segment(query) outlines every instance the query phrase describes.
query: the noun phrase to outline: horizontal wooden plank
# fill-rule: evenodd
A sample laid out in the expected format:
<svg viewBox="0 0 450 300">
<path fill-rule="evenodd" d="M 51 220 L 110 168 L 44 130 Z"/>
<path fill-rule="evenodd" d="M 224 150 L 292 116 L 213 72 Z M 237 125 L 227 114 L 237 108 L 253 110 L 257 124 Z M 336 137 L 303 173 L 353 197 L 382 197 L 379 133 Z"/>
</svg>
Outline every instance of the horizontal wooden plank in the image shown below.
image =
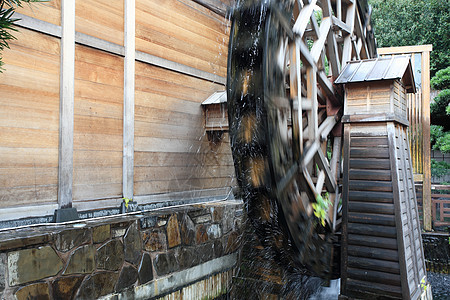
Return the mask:
<svg viewBox="0 0 450 300">
<path fill-rule="evenodd" d="M 123 119 L 123 103 L 117 102 L 108 102 L 108 99 L 96 99 L 80 98 L 78 96 L 74 102 L 74 110 L 78 116 L 106 116 L 110 118 L 117 119 Z"/>
<path fill-rule="evenodd" d="M 107 102 L 122 103 L 123 101 L 123 87 L 117 87 L 108 85 L 104 85 L 96 83 L 91 81 L 79 80 L 75 80 L 75 92 L 74 90 L 75 97 L 75 101 L 80 98 L 99 100 Z"/>
<path fill-rule="evenodd" d="M 22 14 L 44 21 L 50 23 L 57 25 L 61 25 L 61 0 L 54 0 L 45 2 L 38 3 L 26 4 L 16 8 L 15 11 Z"/>
<path fill-rule="evenodd" d="M 84 0 L 76 0 L 76 20 L 75 25 L 77 31 L 121 45 L 123 45 L 124 39 L 124 1 L 115 1 L 99 0 L 95 2 Z"/>
<path fill-rule="evenodd" d="M 120 135 L 93 134 L 88 134 L 80 133 L 75 132 L 74 135 L 74 150 L 88 150 L 111 151 L 122 151 L 123 137 Z"/>
<path fill-rule="evenodd" d="M 381 147 L 383 148 L 388 147 L 388 141 L 387 137 L 352 137 L 350 142 L 352 147 Z"/>
<path fill-rule="evenodd" d="M 377 248 L 376 245 L 359 246 L 353 245 L 348 245 L 348 254 L 352 256 L 369 258 L 381 260 L 397 262 L 399 261 L 398 250 L 392 250 L 380 248 Z"/>
<path fill-rule="evenodd" d="M 58 141 L 59 135 L 58 131 L 41 130 L 37 129 L 21 128 L 16 128 L 2 127 L 0 130 L 0 147 L 23 148 L 31 148 L 54 149 L 58 147 Z"/>
<path fill-rule="evenodd" d="M 352 180 L 363 180 L 384 181 L 390 181 L 391 179 L 391 171 L 389 170 L 374 170 L 354 169 L 350 169 L 349 172 L 349 179 Z"/>
<path fill-rule="evenodd" d="M 393 204 L 385 203 L 363 202 L 351 201 L 348 204 L 348 208 L 350 213 L 358 212 L 361 213 L 366 213 L 383 214 L 394 215 L 394 206 Z"/>
<path fill-rule="evenodd" d="M 135 167 L 134 172 L 134 178 L 135 182 L 146 181 L 151 181 L 172 180 L 179 179 L 177 180 L 199 179 L 203 178 L 230 177 L 234 175 L 234 166 L 210 166 L 206 167 L 201 165 L 190 165 L 192 166 L 164 167 Z"/>
<path fill-rule="evenodd" d="M 180 112 L 167 110 L 148 107 L 141 106 L 137 106 L 135 110 L 135 119 L 137 122 L 146 123 L 150 125 L 147 126 L 151 126 L 149 123 L 164 125 L 179 126 L 187 127 L 192 128 L 204 128 L 204 117 L 200 111 L 196 114 L 191 114 Z"/>
<path fill-rule="evenodd" d="M 214 152 L 192 153 L 179 153 L 157 152 L 135 152 L 135 167 L 151 166 L 182 166 L 197 165 L 210 166 L 214 165 L 229 166 L 233 166 L 233 162 L 229 148 L 227 152 Z"/>
<path fill-rule="evenodd" d="M 392 190 L 392 182 L 382 181 L 359 180 L 349 180 L 349 190 L 356 191 L 374 191 L 387 192 L 391 192 Z"/>
<path fill-rule="evenodd" d="M 369 283 L 362 281 L 351 279 L 347 279 L 347 289 L 349 290 L 349 294 L 353 297 L 364 298 L 368 298 L 375 297 L 375 295 L 383 295 L 400 299 L 402 299 L 402 292 L 401 287 L 397 286 L 390 285 L 377 283 Z M 355 291 L 359 293 L 356 294 L 351 294 Z"/>
<path fill-rule="evenodd" d="M 51 168 L 0 168 L 0 188 L 22 187 L 41 186 L 48 185 L 57 184 L 58 169 L 55 167 Z"/>
<path fill-rule="evenodd" d="M 0 147 L 0 168 L 53 168 L 58 166 L 58 148 L 51 149 L 33 148 L 20 148 Z"/>
<path fill-rule="evenodd" d="M 374 159 L 359 158 L 361 159 L 350 158 L 350 169 L 368 169 L 373 170 L 377 169 L 388 170 L 390 169 L 390 163 L 389 159 L 380 159 L 372 158 Z"/>
<path fill-rule="evenodd" d="M 389 158 L 389 149 L 387 148 L 351 148 L 350 151 L 350 158 Z"/>
<path fill-rule="evenodd" d="M 378 283 L 386 284 L 396 286 L 400 286 L 401 282 L 400 275 L 384 272 L 372 271 L 374 270 L 368 271 L 364 269 L 348 268 L 347 270 L 348 278 L 362 281 Z"/>
<path fill-rule="evenodd" d="M 25 205 L 45 203 L 50 203 L 48 202 L 56 203 L 57 197 L 57 185 L 48 185 L 40 186 L 36 185 L 36 186 L 21 187 L 5 188 L 0 188 L 0 199 L 3 199 L 0 202 L 0 207 L 4 208 L 7 207 L 11 207 L 21 205 Z"/>
<path fill-rule="evenodd" d="M 73 155 L 74 155 L 73 162 L 74 168 L 85 168 L 94 166 L 97 167 L 104 167 L 117 168 L 122 167 L 122 161 L 123 151 L 107 151 L 99 150 L 95 151 L 85 150 L 75 150 Z"/>
<path fill-rule="evenodd" d="M 86 200 L 93 199 L 100 199 L 120 197 L 122 196 L 122 183 L 106 183 L 104 184 L 74 184 L 73 189 L 73 197 L 74 201 Z"/>
<path fill-rule="evenodd" d="M 370 202 L 387 203 L 393 203 L 393 193 L 389 192 L 385 192 L 365 191 L 349 191 L 349 200 L 352 201 Z"/>
<path fill-rule="evenodd" d="M 349 255 L 348 258 L 348 263 L 349 267 L 360 269 L 373 270 L 377 271 L 390 273 L 395 274 L 400 274 L 400 270 L 399 263 L 397 262 L 366 258 L 356 257 Z"/>
<path fill-rule="evenodd" d="M 221 188 L 235 185 L 234 179 L 230 178 L 211 178 L 207 179 L 200 179 L 178 180 L 160 181 L 138 182 L 134 183 L 135 189 L 134 195 L 149 195 L 161 193 L 176 192 L 180 192 L 184 191 L 204 189 Z"/>
<path fill-rule="evenodd" d="M 123 136 L 123 122 L 121 119 L 107 118 L 109 117 L 86 116 L 74 115 L 74 132 L 81 134 L 93 134 L 116 135 Z"/>
<path fill-rule="evenodd" d="M 377 225 L 390 226 L 395 226 L 395 219 L 394 215 L 387 215 L 371 213 L 361 213 L 353 212 L 347 216 L 350 223 L 361 223 Z"/>
<path fill-rule="evenodd" d="M 349 223 L 348 226 L 348 233 L 353 234 L 361 235 L 365 235 L 379 237 L 396 238 L 396 231 L 395 227 L 391 226 L 374 225 L 368 224 L 353 223 Z"/>
<path fill-rule="evenodd" d="M 140 106 L 164 110 L 167 110 L 189 114 L 197 114 L 197 115 L 202 113 L 202 109 L 197 101 L 191 101 L 179 98 L 171 97 L 158 94 L 154 93 L 143 92 L 135 89 L 135 106 L 136 112 Z"/>
</svg>

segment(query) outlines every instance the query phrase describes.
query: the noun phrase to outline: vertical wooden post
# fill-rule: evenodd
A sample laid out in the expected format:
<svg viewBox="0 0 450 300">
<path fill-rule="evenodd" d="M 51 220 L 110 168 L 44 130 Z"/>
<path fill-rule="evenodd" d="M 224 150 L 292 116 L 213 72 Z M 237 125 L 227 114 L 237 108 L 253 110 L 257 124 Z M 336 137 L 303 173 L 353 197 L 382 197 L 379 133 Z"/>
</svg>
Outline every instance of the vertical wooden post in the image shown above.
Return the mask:
<svg viewBox="0 0 450 300">
<path fill-rule="evenodd" d="M 134 179 L 134 113 L 135 79 L 135 0 L 125 0 L 125 20 L 124 24 L 125 48 L 124 71 L 124 104 L 123 127 L 123 197 L 129 198 L 133 198 L 134 187 L 133 183 Z"/>
<path fill-rule="evenodd" d="M 61 0 L 61 6 L 62 10 L 61 15 L 62 37 L 61 35 L 61 53 L 60 76 L 60 91 L 59 152 L 58 177 L 58 207 L 61 209 L 72 207 L 73 168 L 73 156 L 74 102 L 74 74 L 75 52 L 75 0 Z"/>
<path fill-rule="evenodd" d="M 422 114 L 423 138 L 423 213 L 424 229 L 429 232 L 432 228 L 431 203 L 431 166 L 430 123 L 430 73 L 429 69 L 430 59 L 430 51 L 422 51 L 422 93 L 423 97 Z"/>
</svg>

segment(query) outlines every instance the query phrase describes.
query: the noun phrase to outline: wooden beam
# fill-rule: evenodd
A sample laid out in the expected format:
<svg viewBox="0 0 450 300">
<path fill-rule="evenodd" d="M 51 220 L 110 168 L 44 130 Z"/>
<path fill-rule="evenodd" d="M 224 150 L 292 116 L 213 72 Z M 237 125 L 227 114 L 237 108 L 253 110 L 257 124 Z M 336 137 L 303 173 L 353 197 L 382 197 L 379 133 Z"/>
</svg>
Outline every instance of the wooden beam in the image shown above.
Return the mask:
<svg viewBox="0 0 450 300">
<path fill-rule="evenodd" d="M 345 64 L 352 59 L 352 40 L 355 17 L 356 6 L 353 4 L 349 4 L 348 8 L 347 9 L 346 24 L 350 29 L 350 33 L 344 40 L 344 44 L 342 58 L 342 66 L 343 68 Z"/>
<path fill-rule="evenodd" d="M 225 4 L 222 2 L 218 0 L 192 0 L 195 2 L 205 7 L 219 15 L 225 17 L 228 9 L 229 7 Z"/>
<path fill-rule="evenodd" d="M 319 59 L 326 41 L 331 25 L 331 18 L 327 17 L 323 19 L 319 30 L 320 32 L 318 40 L 315 41 L 313 46 L 311 50 L 311 54 L 315 63 L 317 63 Z"/>
<path fill-rule="evenodd" d="M 135 0 L 125 0 L 124 40 L 125 48 L 124 71 L 124 93 L 123 138 L 123 189 L 122 187 L 123 197 L 131 199 L 133 198 L 134 190 L 134 128 L 135 80 Z"/>
<path fill-rule="evenodd" d="M 75 1 L 69 0 L 61 0 L 61 22 L 62 26 L 61 47 L 60 82 L 60 105 L 59 144 L 58 179 L 58 206 L 60 209 L 72 207 L 73 167 L 73 151 L 74 121 L 74 89 L 75 43 Z"/>
<path fill-rule="evenodd" d="M 429 44 L 427 45 L 407 46 L 393 47 L 381 48 L 377 48 L 377 53 L 380 55 L 404 54 L 410 53 L 427 52 L 431 52 L 432 50 L 432 46 L 433 45 Z"/>
<path fill-rule="evenodd" d="M 432 204 L 431 199 L 431 159 L 430 124 L 430 52 L 426 50 L 422 52 L 422 64 L 421 68 L 422 80 L 422 125 L 423 147 L 423 173 L 424 177 L 423 184 L 423 213 L 424 229 L 427 231 L 431 231 L 432 227 L 432 223 L 431 208 Z M 431 47 L 426 48 L 430 49 Z"/>
</svg>

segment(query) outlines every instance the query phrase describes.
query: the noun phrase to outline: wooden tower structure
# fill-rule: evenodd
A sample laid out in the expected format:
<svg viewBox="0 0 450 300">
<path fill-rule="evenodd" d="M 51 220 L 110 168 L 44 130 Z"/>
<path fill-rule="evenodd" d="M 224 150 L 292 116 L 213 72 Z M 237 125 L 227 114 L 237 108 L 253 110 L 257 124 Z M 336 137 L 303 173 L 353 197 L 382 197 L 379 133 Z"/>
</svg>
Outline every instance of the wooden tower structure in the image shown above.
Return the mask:
<svg viewBox="0 0 450 300">
<path fill-rule="evenodd" d="M 406 93 L 415 93 L 415 85 L 409 56 L 404 55 L 349 62 L 334 83 L 345 84 L 344 127 L 344 154 L 342 248 L 341 277 L 341 296 L 350 298 L 417 299 L 426 295 L 427 283 L 412 169 L 407 133 L 408 124 Z"/>
</svg>

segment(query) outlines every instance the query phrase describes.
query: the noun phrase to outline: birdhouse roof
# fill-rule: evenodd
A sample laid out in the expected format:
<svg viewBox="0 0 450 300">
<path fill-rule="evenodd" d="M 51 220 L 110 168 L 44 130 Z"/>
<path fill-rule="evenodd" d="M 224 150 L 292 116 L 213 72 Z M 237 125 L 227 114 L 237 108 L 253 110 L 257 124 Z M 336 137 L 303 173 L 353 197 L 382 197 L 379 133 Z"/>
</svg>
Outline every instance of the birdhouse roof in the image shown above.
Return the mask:
<svg viewBox="0 0 450 300">
<path fill-rule="evenodd" d="M 408 93 L 415 93 L 415 86 L 412 68 L 410 60 L 410 55 L 397 55 L 391 56 L 379 57 L 375 59 L 371 59 L 348 62 L 341 72 L 337 79 L 335 80 L 335 84 L 342 84 L 373 81 L 401 79 Z"/>
</svg>

